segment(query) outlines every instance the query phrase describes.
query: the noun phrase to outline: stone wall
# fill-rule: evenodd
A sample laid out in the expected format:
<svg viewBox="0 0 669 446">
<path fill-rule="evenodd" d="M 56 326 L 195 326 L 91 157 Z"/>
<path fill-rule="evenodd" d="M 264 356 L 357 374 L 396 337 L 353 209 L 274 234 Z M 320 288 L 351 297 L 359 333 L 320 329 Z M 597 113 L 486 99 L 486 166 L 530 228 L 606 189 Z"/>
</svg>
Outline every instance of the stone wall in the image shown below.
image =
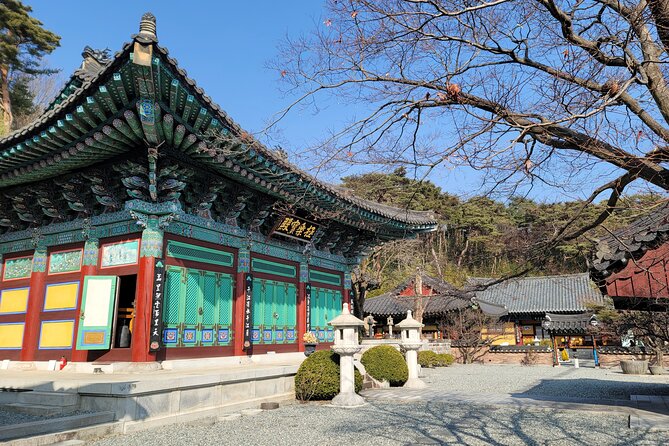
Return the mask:
<svg viewBox="0 0 669 446">
<path fill-rule="evenodd" d="M 599 354 L 598 357 L 601 367 L 609 368 L 618 367 L 621 360 L 648 360 L 652 364 L 654 360 L 654 355 L 650 355 L 638 354 L 635 355 L 631 354 Z M 669 367 L 669 356 L 665 352 L 663 363 L 665 367 Z"/>
<path fill-rule="evenodd" d="M 484 364 L 513 364 L 517 365 L 522 364 L 524 360 L 528 357 L 528 353 L 502 353 L 490 352 L 486 349 L 476 356 L 480 356 L 476 362 Z M 553 364 L 551 352 L 534 352 L 530 355 L 533 360 L 530 365 L 551 365 Z M 453 348 L 451 353 L 456 357 L 456 362 L 461 362 L 461 356 L 459 351 L 457 348 Z"/>
</svg>

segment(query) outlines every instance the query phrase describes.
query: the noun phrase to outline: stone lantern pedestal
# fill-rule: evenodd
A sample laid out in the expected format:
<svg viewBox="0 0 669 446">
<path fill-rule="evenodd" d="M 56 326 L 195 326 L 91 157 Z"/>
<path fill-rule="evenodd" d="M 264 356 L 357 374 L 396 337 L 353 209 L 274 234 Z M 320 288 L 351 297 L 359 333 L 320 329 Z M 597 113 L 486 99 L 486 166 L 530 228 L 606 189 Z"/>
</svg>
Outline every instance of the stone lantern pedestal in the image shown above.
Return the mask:
<svg viewBox="0 0 669 446">
<path fill-rule="evenodd" d="M 332 405 L 343 407 L 354 407 L 366 404 L 364 399 L 359 395 L 355 393 L 355 376 L 353 355 L 360 351 L 361 347 L 358 343 L 358 327 L 363 326 L 364 322 L 349 313 L 348 303 L 344 303 L 342 313 L 334 319 L 328 322 L 335 328 L 335 336 L 334 345 L 331 347 L 332 351 L 338 354 L 340 358 L 340 392 L 332 401 Z"/>
<path fill-rule="evenodd" d="M 401 330 L 401 341 L 400 348 L 404 351 L 408 368 L 408 380 L 403 386 L 407 388 L 423 388 L 427 387 L 425 383 L 418 378 L 418 368 L 417 353 L 422 344 L 419 334 L 420 329 L 424 325 L 412 318 L 412 311 L 408 310 L 406 319 L 395 326 Z"/>
</svg>

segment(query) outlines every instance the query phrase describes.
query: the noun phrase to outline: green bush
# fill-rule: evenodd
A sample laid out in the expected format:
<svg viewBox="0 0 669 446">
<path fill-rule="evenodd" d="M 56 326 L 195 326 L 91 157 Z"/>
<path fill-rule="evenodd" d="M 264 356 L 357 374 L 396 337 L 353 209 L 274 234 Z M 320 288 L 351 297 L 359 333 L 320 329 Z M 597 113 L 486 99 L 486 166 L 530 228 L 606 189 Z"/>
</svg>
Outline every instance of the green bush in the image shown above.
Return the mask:
<svg viewBox="0 0 669 446">
<path fill-rule="evenodd" d="M 453 355 L 445 353 L 440 353 L 442 354 L 436 354 L 436 361 L 435 366 L 438 367 L 447 367 L 451 365 L 455 362 L 455 359 Z"/>
<path fill-rule="evenodd" d="M 312 400 L 330 400 L 339 393 L 340 387 L 340 378 L 339 355 L 329 350 L 323 350 L 312 354 L 304 360 L 299 368 L 295 377 L 295 390 L 296 398 L 303 401 Z M 363 378 L 359 371 L 355 368 L 355 391 L 358 392 L 362 389 Z"/>
<path fill-rule="evenodd" d="M 401 386 L 408 380 L 408 368 L 403 356 L 398 350 L 391 346 L 385 345 L 381 345 L 372 348 L 364 352 L 362 356 L 361 361 L 369 375 L 378 380 L 385 380 L 389 382 L 391 386 Z"/>
<path fill-rule="evenodd" d="M 418 359 L 418 364 L 422 367 L 430 368 L 435 367 L 438 359 L 436 353 L 432 351 L 426 350 L 424 351 L 419 351 L 417 361 Z"/>
<path fill-rule="evenodd" d="M 444 367 L 449 366 L 454 363 L 455 357 L 452 355 L 444 353 L 438 354 L 432 351 L 418 351 L 418 363 L 423 367 Z"/>
</svg>

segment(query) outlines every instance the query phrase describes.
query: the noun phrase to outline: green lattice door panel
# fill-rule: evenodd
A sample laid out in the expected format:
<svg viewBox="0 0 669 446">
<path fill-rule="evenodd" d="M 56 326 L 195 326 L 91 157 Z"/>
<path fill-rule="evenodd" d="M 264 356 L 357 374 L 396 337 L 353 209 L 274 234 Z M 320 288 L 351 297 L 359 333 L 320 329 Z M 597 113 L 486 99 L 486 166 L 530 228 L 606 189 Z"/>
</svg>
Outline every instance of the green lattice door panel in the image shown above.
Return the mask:
<svg viewBox="0 0 669 446">
<path fill-rule="evenodd" d="M 197 269 L 167 266 L 166 291 L 164 313 L 164 342 L 167 347 L 188 346 L 207 346 L 228 345 L 231 340 L 232 305 L 233 289 L 234 285 L 232 277 L 228 274 Z"/>
<path fill-rule="evenodd" d="M 333 328 L 327 323 L 341 313 L 342 305 L 342 296 L 341 291 L 323 288 L 312 287 L 311 308 L 311 317 L 310 319 L 311 331 L 316 335 L 320 342 L 332 342 L 334 339 L 334 333 Z"/>
<path fill-rule="evenodd" d="M 297 289 L 294 284 L 284 282 L 255 278 L 253 284 L 253 300 L 252 304 L 253 324 L 251 335 L 252 343 L 263 344 L 273 344 L 294 343 L 296 339 L 296 305 Z"/>
</svg>

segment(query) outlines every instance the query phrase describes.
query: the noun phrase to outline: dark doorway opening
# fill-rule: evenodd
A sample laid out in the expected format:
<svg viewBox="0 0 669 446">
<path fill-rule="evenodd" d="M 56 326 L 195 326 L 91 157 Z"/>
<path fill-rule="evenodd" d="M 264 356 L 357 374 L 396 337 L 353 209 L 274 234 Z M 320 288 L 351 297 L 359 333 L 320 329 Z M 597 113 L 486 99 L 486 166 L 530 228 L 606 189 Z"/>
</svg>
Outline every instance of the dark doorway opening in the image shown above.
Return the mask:
<svg viewBox="0 0 669 446">
<path fill-rule="evenodd" d="M 131 344 L 132 332 L 134 331 L 135 305 L 135 300 L 137 284 L 137 274 L 132 275 L 119 276 L 118 291 L 116 305 L 116 316 L 113 348 L 129 348 Z"/>
</svg>

